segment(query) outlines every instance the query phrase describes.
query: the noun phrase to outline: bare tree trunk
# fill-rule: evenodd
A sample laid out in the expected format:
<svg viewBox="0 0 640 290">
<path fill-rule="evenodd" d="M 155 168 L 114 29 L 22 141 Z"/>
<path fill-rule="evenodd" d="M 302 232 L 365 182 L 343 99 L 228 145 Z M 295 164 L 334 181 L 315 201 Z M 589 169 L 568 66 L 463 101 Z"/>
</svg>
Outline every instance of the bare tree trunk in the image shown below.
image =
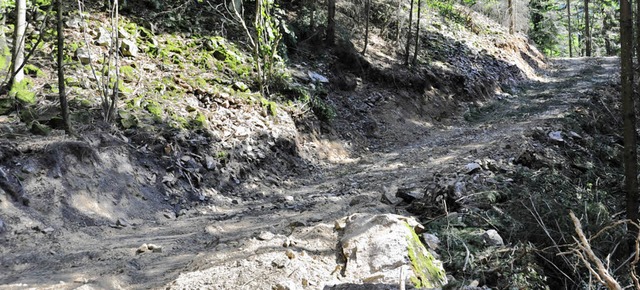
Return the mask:
<svg viewBox="0 0 640 290">
<path fill-rule="evenodd" d="M 396 42 L 399 43 L 401 34 L 401 29 L 403 25 L 403 19 L 404 19 L 402 15 L 402 0 L 398 0 L 397 15 L 396 13 L 397 21 L 397 25 Z"/>
<path fill-rule="evenodd" d="M 640 64 L 640 34 L 637 33 L 640 33 L 640 12 L 638 12 L 640 8 L 640 0 L 639 0 L 637 1 L 636 2 L 636 46 L 635 44 L 636 50 L 636 57 L 638 60 L 638 64 Z"/>
<path fill-rule="evenodd" d="M 509 32 L 510 34 L 514 34 L 515 30 L 515 22 L 516 24 L 515 17 L 515 8 L 514 6 L 515 4 L 513 0 L 508 0 L 508 4 L 509 22 Z"/>
<path fill-rule="evenodd" d="M 633 79 L 633 24 L 631 8 L 631 3 L 627 0 L 620 0 L 620 30 L 621 54 L 620 58 L 621 64 L 621 87 L 622 103 L 624 146 L 623 158 L 625 175 L 626 210 L 627 218 L 634 222 L 638 223 L 638 185 L 637 176 L 638 170 L 637 166 L 636 135 L 636 119 L 634 102 Z M 638 231 L 635 226 L 630 226 L 629 229 L 630 248 L 634 246 Z"/>
<path fill-rule="evenodd" d="M 567 8 L 567 21 L 568 31 L 569 51 L 569 57 L 573 57 L 572 37 L 571 18 L 571 9 L 570 0 L 566 0 Z"/>
<path fill-rule="evenodd" d="M 422 0 L 418 0 L 418 4 L 416 29 L 415 43 L 415 47 L 413 59 L 413 64 L 417 64 L 417 58 L 419 50 L 419 43 L 420 29 L 421 9 L 422 4 Z"/>
<path fill-rule="evenodd" d="M 411 31 L 413 12 L 413 6 L 414 0 L 409 0 L 410 2 L 409 18 L 409 22 L 407 36 L 407 40 L 405 50 L 405 65 L 409 65 L 410 49 L 411 35 Z"/>
<path fill-rule="evenodd" d="M 367 46 L 368 48 L 369 34 L 369 28 L 370 20 L 369 22 L 370 10 L 370 0 L 365 0 L 365 30 L 364 43 L 364 47 L 362 53 L 364 55 L 366 54 Z"/>
<path fill-rule="evenodd" d="M 589 4 L 589 0 L 584 0 L 584 10 L 585 28 L 585 33 L 584 31 L 585 38 L 585 53 L 587 57 L 591 57 L 591 32 L 590 25 Z"/>
<path fill-rule="evenodd" d="M 3 9 L 0 13 L 2 13 L 2 16 L 0 20 L 0 58 L 3 58 L 0 62 L 3 66 L 0 66 L 0 72 L 4 75 L 5 72 L 9 72 L 9 68 L 11 63 L 11 56 L 12 54 L 9 48 L 4 31 L 5 24 L 6 20 L 6 11 Z M 4 8 L 5 6 L 4 0 L 0 0 L 0 8 Z"/>
<path fill-rule="evenodd" d="M 66 92 L 64 73 L 64 39 L 62 17 L 62 0 L 57 0 L 57 56 L 59 96 L 60 102 L 61 114 L 62 116 L 64 129 L 67 134 L 71 134 L 71 129 L 69 119 L 69 110 L 67 101 Z"/>
<path fill-rule="evenodd" d="M 326 41 L 328 46 L 332 46 L 335 45 L 335 8 L 336 0 L 327 0 L 328 12 Z"/>
<path fill-rule="evenodd" d="M 24 61 L 25 40 L 26 20 L 26 0 L 16 0 L 16 25 L 15 25 L 13 54 L 12 69 L 14 76 L 10 83 L 18 83 L 22 81 L 24 77 L 23 69 L 21 68 Z"/>
</svg>

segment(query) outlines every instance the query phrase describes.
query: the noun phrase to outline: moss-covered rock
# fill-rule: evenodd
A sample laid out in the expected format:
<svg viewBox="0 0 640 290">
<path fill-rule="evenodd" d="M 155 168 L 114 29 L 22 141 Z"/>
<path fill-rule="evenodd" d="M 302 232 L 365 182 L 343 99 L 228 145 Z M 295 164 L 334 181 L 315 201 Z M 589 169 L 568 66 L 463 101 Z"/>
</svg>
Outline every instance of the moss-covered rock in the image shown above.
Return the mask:
<svg viewBox="0 0 640 290">
<path fill-rule="evenodd" d="M 431 253 L 427 251 L 412 227 L 407 222 L 406 226 L 409 228 L 411 235 L 407 236 L 408 245 L 408 249 L 407 249 L 414 275 L 410 279 L 416 288 L 430 288 L 439 287 L 446 283 L 446 274 L 442 267 L 442 263 L 436 259 Z"/>
<path fill-rule="evenodd" d="M 33 77 L 37 77 L 41 78 L 46 76 L 46 74 L 39 68 L 34 65 L 30 64 L 26 64 L 24 67 L 24 73 Z"/>
<path fill-rule="evenodd" d="M 9 95 L 19 101 L 26 104 L 31 104 L 35 103 L 36 95 L 32 87 L 32 81 L 26 78 L 20 82 L 15 82 L 10 90 Z"/>
</svg>

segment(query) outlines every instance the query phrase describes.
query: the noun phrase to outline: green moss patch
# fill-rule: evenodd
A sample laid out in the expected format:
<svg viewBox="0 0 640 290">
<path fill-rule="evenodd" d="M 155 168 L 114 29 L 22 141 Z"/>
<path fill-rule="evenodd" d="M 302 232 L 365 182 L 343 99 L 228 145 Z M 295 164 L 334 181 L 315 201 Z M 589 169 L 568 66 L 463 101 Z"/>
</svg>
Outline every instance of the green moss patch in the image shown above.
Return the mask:
<svg viewBox="0 0 640 290">
<path fill-rule="evenodd" d="M 31 80 L 25 78 L 25 79 L 20 82 L 14 83 L 9 93 L 10 96 L 13 97 L 22 103 L 31 104 L 35 103 L 36 95 L 33 91 L 32 84 Z"/>
<path fill-rule="evenodd" d="M 410 225 L 406 224 L 412 235 L 407 236 L 408 244 L 408 253 L 415 276 L 409 278 L 416 288 L 430 288 L 441 287 L 446 281 L 446 274 L 437 260 L 425 249 L 418 236 Z"/>
</svg>

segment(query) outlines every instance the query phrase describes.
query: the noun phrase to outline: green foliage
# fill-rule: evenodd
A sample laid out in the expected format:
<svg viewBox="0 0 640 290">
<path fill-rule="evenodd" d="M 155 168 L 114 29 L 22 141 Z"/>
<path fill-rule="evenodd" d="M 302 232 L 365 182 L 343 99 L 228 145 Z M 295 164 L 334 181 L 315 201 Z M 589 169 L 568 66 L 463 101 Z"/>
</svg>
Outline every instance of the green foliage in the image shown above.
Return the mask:
<svg viewBox="0 0 640 290">
<path fill-rule="evenodd" d="M 554 18 L 556 6 L 555 2 L 550 0 L 532 0 L 529 5 L 530 13 L 530 27 L 529 36 L 546 55 L 554 56 L 558 54 L 559 48 L 559 39 L 558 26 Z"/>
<path fill-rule="evenodd" d="M 123 80 L 127 82 L 131 82 L 135 80 L 137 75 L 137 73 L 135 69 L 131 66 L 126 65 L 120 67 L 120 75 Z"/>
<path fill-rule="evenodd" d="M 260 100 L 262 106 L 270 116 L 276 116 L 277 114 L 277 104 L 273 101 L 269 101 L 268 99 L 262 98 Z"/>
<path fill-rule="evenodd" d="M 202 112 L 198 111 L 197 111 L 196 115 L 193 120 L 193 123 L 195 128 L 203 128 L 206 126 L 207 122 L 207 118 Z"/>
<path fill-rule="evenodd" d="M 26 64 L 23 69 L 24 69 L 24 73 L 34 77 L 44 77 L 45 75 L 45 73 L 39 68 L 34 65 L 30 64 Z"/>
<path fill-rule="evenodd" d="M 11 56 L 11 52 L 8 46 L 4 42 L 4 46 L 0 48 L 0 71 L 4 71 L 7 70 L 10 64 Z"/>
<path fill-rule="evenodd" d="M 278 53 L 278 48 L 283 35 L 281 31 L 289 31 L 282 18 L 277 15 L 280 10 L 273 0 L 258 0 L 256 15 L 254 23 L 254 27 L 256 31 L 256 36 L 254 46 L 254 60 L 255 68 L 258 73 L 259 80 L 258 81 L 260 88 L 262 94 L 266 94 L 273 80 L 273 77 L 282 60 Z"/>
<path fill-rule="evenodd" d="M 470 18 L 467 16 L 462 14 L 459 10 L 454 7 L 454 0 L 427 0 L 427 4 L 429 7 L 438 11 L 440 15 L 452 21 L 466 26 L 470 22 Z"/>
<path fill-rule="evenodd" d="M 330 121 L 334 119 L 337 115 L 337 113 L 334 107 L 326 102 L 320 98 L 315 97 L 311 99 L 312 110 L 314 113 L 320 120 L 325 121 Z"/>
<path fill-rule="evenodd" d="M 154 101 L 149 101 L 145 108 L 154 118 L 154 120 L 158 121 L 162 120 L 164 113 L 163 109 L 162 109 L 161 105 Z"/>
</svg>

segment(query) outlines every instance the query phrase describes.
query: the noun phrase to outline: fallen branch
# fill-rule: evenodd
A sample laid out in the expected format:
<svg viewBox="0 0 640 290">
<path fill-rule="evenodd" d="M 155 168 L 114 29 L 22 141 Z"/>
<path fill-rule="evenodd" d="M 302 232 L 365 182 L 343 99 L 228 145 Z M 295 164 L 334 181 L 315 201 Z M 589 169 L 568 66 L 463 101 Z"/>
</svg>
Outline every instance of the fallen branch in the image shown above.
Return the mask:
<svg viewBox="0 0 640 290">
<path fill-rule="evenodd" d="M 622 288 L 618 282 L 613 278 L 603 263 L 595 254 L 582 230 L 581 224 L 579 220 L 571 210 L 570 212 L 570 216 L 574 224 L 575 230 L 578 237 L 577 239 L 574 237 L 577 243 L 578 249 L 574 250 L 578 256 L 589 270 L 596 278 L 601 283 L 611 290 L 621 290 Z M 595 264 L 596 269 L 593 269 L 592 264 Z"/>
</svg>

